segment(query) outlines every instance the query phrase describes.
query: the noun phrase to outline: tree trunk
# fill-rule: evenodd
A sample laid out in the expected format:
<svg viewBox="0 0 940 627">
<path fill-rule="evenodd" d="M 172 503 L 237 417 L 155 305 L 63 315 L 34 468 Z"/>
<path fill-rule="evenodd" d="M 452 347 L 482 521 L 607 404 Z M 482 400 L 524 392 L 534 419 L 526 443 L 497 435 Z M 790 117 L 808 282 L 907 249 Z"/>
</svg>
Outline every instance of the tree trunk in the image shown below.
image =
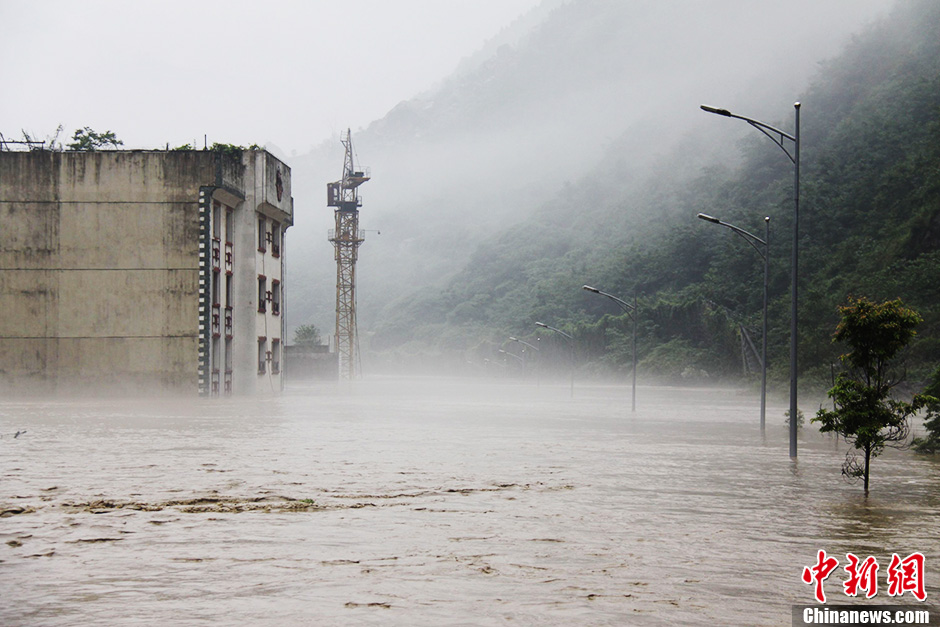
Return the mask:
<svg viewBox="0 0 940 627">
<path fill-rule="evenodd" d="M 871 446 L 865 446 L 865 455 L 864 478 L 864 491 L 867 497 L 869 491 L 869 472 L 871 456 Z"/>
</svg>

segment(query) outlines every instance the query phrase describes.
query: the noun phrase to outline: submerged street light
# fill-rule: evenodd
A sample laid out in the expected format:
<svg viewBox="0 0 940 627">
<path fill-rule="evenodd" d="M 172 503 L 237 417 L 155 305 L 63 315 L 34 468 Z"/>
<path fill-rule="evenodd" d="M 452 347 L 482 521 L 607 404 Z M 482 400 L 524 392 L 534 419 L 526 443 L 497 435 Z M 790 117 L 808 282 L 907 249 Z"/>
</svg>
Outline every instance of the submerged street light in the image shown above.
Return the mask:
<svg viewBox="0 0 940 627">
<path fill-rule="evenodd" d="M 527 368 L 527 361 L 526 346 L 539 353 L 539 348 L 532 344 L 512 336 L 508 336 L 510 341 L 519 343 L 523 345 L 522 351 L 523 361 L 523 369 L 524 375 Z M 537 361 L 536 366 L 536 381 L 538 387 L 540 384 L 540 374 Z"/>
<path fill-rule="evenodd" d="M 699 213 L 697 217 L 702 220 L 714 223 L 728 228 L 741 237 L 760 255 L 764 262 L 763 295 L 761 368 L 762 368 L 761 387 L 760 429 L 763 434 L 765 428 L 767 357 L 767 336 L 768 322 L 767 318 L 768 300 L 769 252 L 770 232 L 769 228 L 770 218 L 765 216 L 765 238 L 762 239 L 740 228 L 707 214 Z M 763 250 L 757 246 L 757 244 L 762 244 Z"/>
<path fill-rule="evenodd" d="M 498 353 L 512 357 L 524 364 L 524 359 L 523 357 L 510 352 L 503 349 L 498 349 Z"/>
<path fill-rule="evenodd" d="M 604 296 L 616 302 L 624 312 L 628 313 L 633 323 L 632 352 L 632 367 L 633 371 L 632 380 L 632 411 L 636 412 L 636 391 L 637 369 L 637 297 L 635 292 L 632 305 L 619 298 L 588 285 L 584 285 L 581 289 Z"/>
<path fill-rule="evenodd" d="M 794 165 L 794 203 L 793 236 L 791 264 L 791 315 L 790 360 L 790 406 L 789 413 L 790 457 L 795 460 L 797 456 L 797 431 L 798 423 L 797 390 L 798 379 L 797 374 L 798 322 L 798 265 L 799 229 L 800 169 L 800 103 L 794 104 L 795 114 L 795 127 L 793 135 L 753 119 L 731 113 L 726 109 L 717 108 L 701 104 L 701 110 L 718 115 L 743 120 L 770 138 L 787 156 Z"/>
<path fill-rule="evenodd" d="M 508 339 L 511 341 L 523 344 L 523 345 L 532 349 L 539 353 L 539 348 L 525 341 L 509 335 Z M 523 353 L 525 350 L 523 348 Z"/>
<path fill-rule="evenodd" d="M 574 386 L 574 342 L 572 336 L 559 329 L 543 323 L 541 322 L 535 322 L 536 326 L 550 330 L 560 334 L 567 339 L 570 349 L 570 359 L 571 377 L 570 394 L 573 398 Z"/>
</svg>

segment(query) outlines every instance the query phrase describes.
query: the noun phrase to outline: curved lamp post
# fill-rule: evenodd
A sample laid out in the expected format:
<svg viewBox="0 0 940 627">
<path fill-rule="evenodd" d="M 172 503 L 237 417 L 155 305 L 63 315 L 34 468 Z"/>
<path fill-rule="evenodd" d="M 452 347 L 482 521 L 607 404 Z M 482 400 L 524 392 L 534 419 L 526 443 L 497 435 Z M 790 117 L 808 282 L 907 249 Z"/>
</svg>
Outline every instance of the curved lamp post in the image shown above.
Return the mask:
<svg viewBox="0 0 940 627">
<path fill-rule="evenodd" d="M 756 120 L 734 114 L 727 110 L 701 104 L 701 110 L 718 115 L 743 120 L 770 138 L 787 156 L 794 165 L 794 209 L 792 255 L 791 260 L 791 315 L 790 360 L 790 427 L 789 431 L 790 441 L 789 454 L 792 459 L 797 459 L 797 431 L 798 423 L 797 390 L 798 385 L 797 366 L 798 326 L 797 322 L 798 306 L 798 265 L 799 229 L 800 169 L 800 103 L 794 103 L 795 114 L 795 129 L 792 135 Z"/>
<path fill-rule="evenodd" d="M 619 298 L 588 285 L 584 285 L 581 289 L 604 296 L 612 300 L 618 304 L 624 312 L 628 313 L 633 323 L 632 352 L 632 366 L 633 370 L 632 385 L 632 411 L 636 412 L 636 391 L 637 369 L 637 352 L 636 348 L 637 338 L 637 296 L 634 292 L 634 301 L 632 305 Z"/>
<path fill-rule="evenodd" d="M 570 349 L 570 359 L 571 377 L 570 394 L 573 398 L 574 384 L 574 346 L 573 337 L 561 330 L 541 322 L 535 322 L 536 326 L 556 332 L 565 337 L 568 342 Z"/>
<path fill-rule="evenodd" d="M 762 434 L 765 429 L 766 401 L 767 348 L 767 325 L 769 262 L 769 246 L 770 240 L 769 217 L 765 217 L 765 236 L 764 240 L 740 228 L 707 214 L 699 213 L 696 217 L 728 228 L 741 237 L 760 255 L 764 263 L 763 294 L 761 367 L 762 367 L 761 390 L 760 427 Z M 762 245 L 763 249 L 757 246 Z"/>
<path fill-rule="evenodd" d="M 537 352 L 540 352 L 538 347 L 525 341 L 512 336 L 511 335 L 508 339 L 513 342 L 519 343 L 523 345 L 522 351 L 523 361 L 523 370 L 526 371 L 527 362 L 526 347 L 530 348 Z M 537 387 L 540 386 L 540 375 L 537 361 L 536 366 L 536 379 Z"/>
<path fill-rule="evenodd" d="M 509 356 L 514 358 L 520 362 L 520 363 L 524 364 L 524 359 L 523 357 L 510 352 L 503 349 L 499 349 L 498 352 L 501 354 Z"/>
</svg>

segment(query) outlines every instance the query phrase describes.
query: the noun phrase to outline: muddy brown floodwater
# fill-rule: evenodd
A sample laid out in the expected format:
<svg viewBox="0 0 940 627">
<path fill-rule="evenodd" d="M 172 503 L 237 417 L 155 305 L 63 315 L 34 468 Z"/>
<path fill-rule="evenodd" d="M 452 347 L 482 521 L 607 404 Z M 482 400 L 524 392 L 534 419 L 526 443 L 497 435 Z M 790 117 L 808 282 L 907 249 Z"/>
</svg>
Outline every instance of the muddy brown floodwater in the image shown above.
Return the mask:
<svg viewBox="0 0 940 627">
<path fill-rule="evenodd" d="M 767 433 L 760 436 L 756 395 L 750 391 L 661 388 L 639 388 L 637 413 L 630 413 L 629 388 L 577 385 L 572 399 L 566 386 L 403 378 L 361 380 L 348 389 L 329 385 L 290 389 L 280 398 L 129 402 L 112 400 L 0 401 L 0 625 L 790 625 L 790 605 L 812 603 L 812 587 L 800 581 L 803 567 L 814 564 L 819 548 L 845 562 L 845 552 L 876 556 L 884 571 L 892 554 L 925 554 L 928 604 L 940 599 L 940 463 L 908 452 L 888 452 L 874 462 L 871 497 L 839 477 L 846 445 L 806 427 L 801 435 L 798 464 L 790 463 L 782 406 L 769 406 Z M 836 574 L 825 584 L 830 603 L 848 603 Z M 882 594 L 871 602 L 917 604 L 914 598 L 894 599 Z"/>
</svg>

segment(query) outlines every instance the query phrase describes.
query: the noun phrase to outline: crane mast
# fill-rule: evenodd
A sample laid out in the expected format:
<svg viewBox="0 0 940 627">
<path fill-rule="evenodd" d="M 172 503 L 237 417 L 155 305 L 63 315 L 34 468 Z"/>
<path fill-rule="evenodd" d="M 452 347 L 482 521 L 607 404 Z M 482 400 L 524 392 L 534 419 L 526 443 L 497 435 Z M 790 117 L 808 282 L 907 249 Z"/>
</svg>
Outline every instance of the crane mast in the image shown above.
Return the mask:
<svg viewBox="0 0 940 627">
<path fill-rule="evenodd" d="M 335 344 L 338 357 L 339 375 L 341 379 L 354 379 L 360 375 L 359 350 L 356 316 L 356 302 L 355 267 L 358 256 L 358 248 L 364 240 L 364 231 L 359 229 L 359 209 L 363 203 L 358 194 L 358 187 L 370 179 L 369 172 L 356 169 L 350 131 L 348 129 L 345 138 L 341 140 L 345 148 L 343 175 L 341 180 L 327 184 L 328 206 L 334 207 L 335 228 L 329 231 L 329 241 L 333 244 L 337 266 L 336 291 L 336 317 Z"/>
</svg>

